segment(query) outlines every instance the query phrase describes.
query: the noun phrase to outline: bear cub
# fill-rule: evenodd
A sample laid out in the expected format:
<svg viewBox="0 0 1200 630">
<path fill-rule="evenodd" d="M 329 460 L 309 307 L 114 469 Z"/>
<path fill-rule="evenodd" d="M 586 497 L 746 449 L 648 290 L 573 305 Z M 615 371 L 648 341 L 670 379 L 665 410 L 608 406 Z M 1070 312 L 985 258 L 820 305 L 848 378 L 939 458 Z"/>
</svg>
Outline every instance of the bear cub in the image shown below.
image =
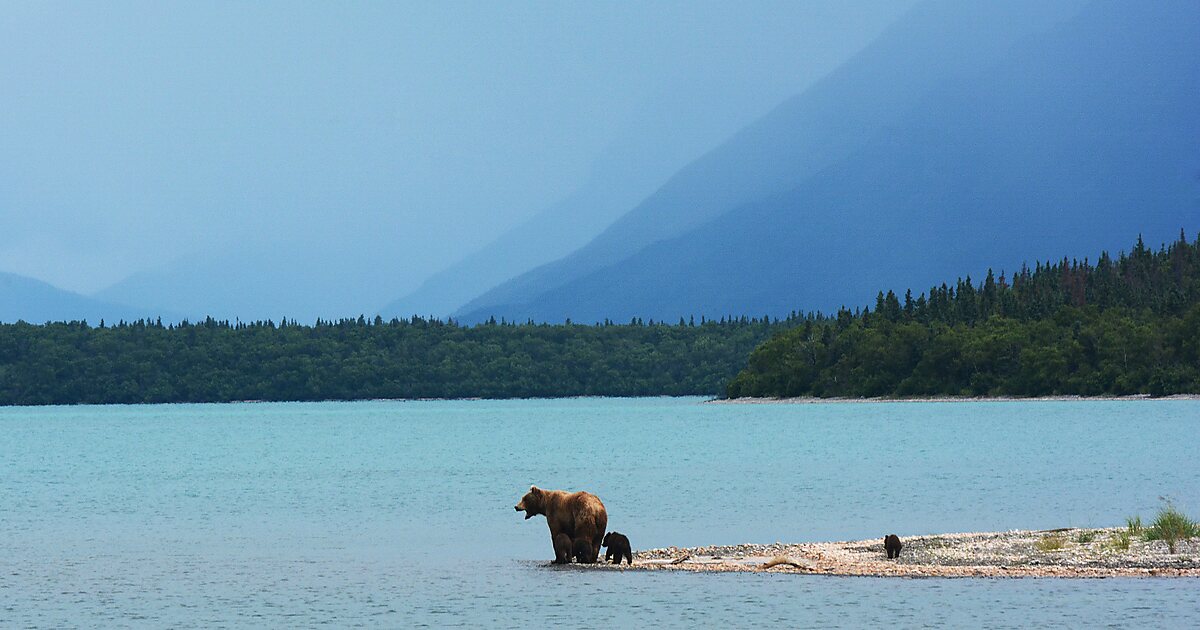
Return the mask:
<svg viewBox="0 0 1200 630">
<path fill-rule="evenodd" d="M 899 558 L 900 552 L 903 546 L 898 536 L 894 534 L 889 534 L 884 539 L 884 545 L 888 559 Z"/>
<path fill-rule="evenodd" d="M 613 564 L 620 564 L 623 557 L 631 566 L 632 562 L 632 553 L 629 539 L 622 534 L 615 532 L 609 532 L 605 534 L 601 545 L 607 549 L 605 556 L 606 561 L 612 559 Z"/>
<path fill-rule="evenodd" d="M 572 549 L 572 553 L 577 563 L 593 563 L 593 549 L 591 544 L 586 538 L 579 538 L 574 541 Z"/>
<path fill-rule="evenodd" d="M 566 564 L 571 561 L 572 547 L 571 538 L 564 533 L 560 533 L 553 538 L 555 557 L 554 564 Z"/>
</svg>

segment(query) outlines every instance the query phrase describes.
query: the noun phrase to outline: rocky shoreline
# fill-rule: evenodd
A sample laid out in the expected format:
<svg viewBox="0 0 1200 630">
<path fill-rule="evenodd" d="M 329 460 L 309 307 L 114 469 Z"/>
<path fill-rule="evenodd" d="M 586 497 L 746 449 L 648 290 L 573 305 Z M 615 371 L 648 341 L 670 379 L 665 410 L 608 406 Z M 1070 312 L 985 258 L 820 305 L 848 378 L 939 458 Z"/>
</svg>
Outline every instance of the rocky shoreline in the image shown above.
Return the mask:
<svg viewBox="0 0 1200 630">
<path fill-rule="evenodd" d="M 810 397 L 775 398 L 747 397 L 731 399 L 719 398 L 705 401 L 710 404 L 809 404 L 869 403 L 876 402 L 896 403 L 901 402 L 924 403 L 985 402 L 1074 402 L 1097 401 L 1161 401 L 1178 400 L 1193 401 L 1200 400 L 1200 394 L 1179 394 L 1157 397 L 1146 394 L 1095 396 L 1062 395 L 1056 396 L 1014 397 L 1001 396 L 997 397 L 945 396 L 893 398 L 885 397 L 855 398 L 833 397 L 826 398 Z"/>
<path fill-rule="evenodd" d="M 904 548 L 898 560 L 887 560 L 881 537 L 870 540 L 789 544 L 780 543 L 637 550 L 633 565 L 622 565 L 621 570 L 642 570 L 708 572 L 753 572 L 892 577 L 1055 577 L 1080 578 L 1133 577 L 1200 577 L 1200 539 L 1179 541 L 1175 554 L 1169 553 L 1166 543 L 1128 536 L 1125 528 L 1071 529 L 1054 530 L 964 533 L 903 537 Z M 618 569 L 612 565 L 590 565 L 594 568 Z"/>
</svg>

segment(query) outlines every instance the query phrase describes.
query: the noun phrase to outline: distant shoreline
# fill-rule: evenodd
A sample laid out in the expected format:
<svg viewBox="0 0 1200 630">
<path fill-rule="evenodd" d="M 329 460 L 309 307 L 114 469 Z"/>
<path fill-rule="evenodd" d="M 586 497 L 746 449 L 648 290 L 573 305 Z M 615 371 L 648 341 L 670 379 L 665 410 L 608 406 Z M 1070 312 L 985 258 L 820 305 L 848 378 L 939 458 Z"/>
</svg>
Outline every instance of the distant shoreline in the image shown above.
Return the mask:
<svg viewBox="0 0 1200 630">
<path fill-rule="evenodd" d="M 702 404 L 756 405 L 782 404 L 786 405 L 825 404 L 918 403 L 1023 402 L 1116 402 L 1139 401 L 1200 401 L 1200 394 L 1180 394 L 1156 397 L 1147 395 L 1109 396 L 978 397 L 950 397 L 890 398 L 881 397 L 861 398 L 832 397 L 828 398 L 804 397 L 778 398 L 749 397 L 733 399 L 714 398 L 704 394 L 658 394 L 638 396 L 579 395 L 531 397 L 445 397 L 395 398 L 375 397 L 353 398 L 334 398 L 313 400 L 301 399 L 254 399 L 199 401 L 144 402 L 84 402 L 37 404 L 0 404 L 0 408 L 74 407 L 83 406 L 122 406 L 299 404 L 376 402 L 507 402 L 526 401 L 601 400 L 627 400 L 700 398 Z"/>
<path fill-rule="evenodd" d="M 774 398 L 748 397 L 732 399 L 715 399 L 705 402 L 717 404 L 833 404 L 856 403 L 951 403 L 974 402 L 1117 402 L 1140 401 L 1200 401 L 1200 394 L 1179 394 L 1157 397 L 1145 394 L 1136 395 L 1090 396 L 1076 396 L 1072 395 L 1058 396 L 1012 397 L 966 397 L 944 396 L 901 398 L 875 397 L 865 398 L 855 398 L 833 397 L 828 398 L 806 397 Z"/>
</svg>

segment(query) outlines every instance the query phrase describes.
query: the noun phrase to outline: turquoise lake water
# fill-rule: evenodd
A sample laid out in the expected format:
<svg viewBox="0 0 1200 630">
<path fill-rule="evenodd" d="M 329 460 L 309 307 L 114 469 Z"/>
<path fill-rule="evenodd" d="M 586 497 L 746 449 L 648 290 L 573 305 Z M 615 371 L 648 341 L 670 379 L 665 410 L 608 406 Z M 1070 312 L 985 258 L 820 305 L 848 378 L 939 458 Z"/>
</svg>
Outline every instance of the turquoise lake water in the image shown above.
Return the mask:
<svg viewBox="0 0 1200 630">
<path fill-rule="evenodd" d="M 859 539 L 884 535 L 1121 524 L 1127 515 L 1151 516 L 1165 495 L 1194 516 L 1200 513 L 1200 401 L 787 404 L 755 405 L 704 404 L 700 399 L 575 399 L 526 401 L 460 401 L 0 408 L 0 627 L 432 626 L 595 627 L 723 625 L 817 627 L 899 626 L 1076 627 L 1102 626 L 1195 627 L 1200 623 L 1200 579 L 895 579 L 751 574 L 615 573 L 556 568 L 544 518 L 525 520 L 512 507 L 529 486 L 593 491 L 606 502 L 610 529 L 626 533 L 636 548 L 753 542 Z"/>
</svg>

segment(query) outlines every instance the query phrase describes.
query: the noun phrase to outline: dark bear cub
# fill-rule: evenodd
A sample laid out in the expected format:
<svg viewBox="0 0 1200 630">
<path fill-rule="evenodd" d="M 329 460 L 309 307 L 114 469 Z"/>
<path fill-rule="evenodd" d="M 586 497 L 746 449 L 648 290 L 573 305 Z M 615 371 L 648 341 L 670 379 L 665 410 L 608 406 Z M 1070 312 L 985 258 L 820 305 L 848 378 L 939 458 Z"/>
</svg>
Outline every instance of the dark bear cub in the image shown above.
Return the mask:
<svg viewBox="0 0 1200 630">
<path fill-rule="evenodd" d="M 612 559 L 614 564 L 620 564 L 623 557 L 631 566 L 632 562 L 632 553 L 629 539 L 622 534 L 615 532 L 610 532 L 605 534 L 602 544 L 607 550 L 605 556 L 606 561 Z"/>
<path fill-rule="evenodd" d="M 884 545 L 888 559 L 898 558 L 903 545 L 902 544 L 898 536 L 894 534 L 889 534 L 884 539 Z"/>
<path fill-rule="evenodd" d="M 575 539 L 572 549 L 572 553 L 577 563 L 590 563 L 594 562 L 593 557 L 593 549 L 591 543 L 584 538 Z"/>
<path fill-rule="evenodd" d="M 555 557 L 554 564 L 566 564 L 571 561 L 572 547 L 571 538 L 564 533 L 560 533 L 553 538 Z"/>
</svg>

